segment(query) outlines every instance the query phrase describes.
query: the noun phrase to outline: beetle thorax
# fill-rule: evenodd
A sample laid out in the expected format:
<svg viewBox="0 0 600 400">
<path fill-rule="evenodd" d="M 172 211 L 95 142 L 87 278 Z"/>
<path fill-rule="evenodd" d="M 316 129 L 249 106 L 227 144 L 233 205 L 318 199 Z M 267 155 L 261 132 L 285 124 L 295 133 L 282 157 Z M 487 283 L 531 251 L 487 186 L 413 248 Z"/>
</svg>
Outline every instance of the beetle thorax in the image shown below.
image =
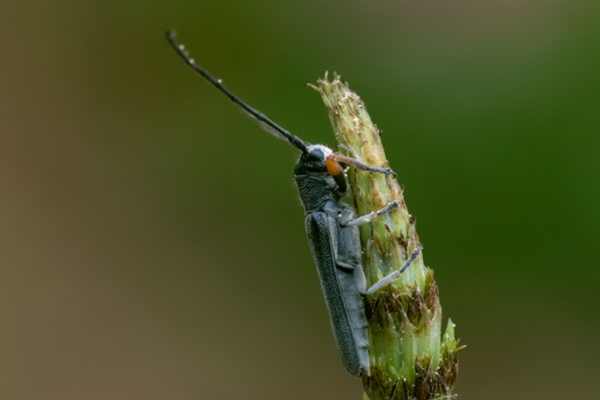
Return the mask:
<svg viewBox="0 0 600 400">
<path fill-rule="evenodd" d="M 337 191 L 337 185 L 334 179 L 330 176 L 326 174 L 310 174 L 306 175 L 295 175 L 296 185 L 297 185 L 301 201 L 306 212 L 308 212 L 322 209 L 328 201 L 337 201 L 340 197 Z"/>
<path fill-rule="evenodd" d="M 331 200 L 337 201 L 341 195 L 338 185 L 333 177 L 329 175 L 324 161 L 332 154 L 332 150 L 323 145 L 310 145 L 306 153 L 302 154 L 296 165 L 294 172 L 296 182 L 305 211 L 314 211 L 322 208 L 326 202 Z"/>
</svg>

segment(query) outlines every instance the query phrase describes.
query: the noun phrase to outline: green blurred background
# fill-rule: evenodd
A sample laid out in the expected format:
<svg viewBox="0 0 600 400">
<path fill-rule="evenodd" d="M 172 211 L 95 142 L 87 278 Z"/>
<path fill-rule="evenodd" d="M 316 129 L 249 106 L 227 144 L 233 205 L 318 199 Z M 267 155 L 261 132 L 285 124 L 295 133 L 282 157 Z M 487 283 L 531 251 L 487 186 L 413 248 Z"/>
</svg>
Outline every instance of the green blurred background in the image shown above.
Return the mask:
<svg viewBox="0 0 600 400">
<path fill-rule="evenodd" d="M 346 375 L 338 358 L 303 230 L 303 215 L 290 174 L 298 154 L 262 132 L 215 91 L 186 69 L 164 42 L 163 30 L 174 26 L 195 56 L 239 94 L 308 141 L 333 144 L 333 135 L 318 94 L 304 86 L 328 71 L 338 71 L 364 99 L 382 134 L 392 166 L 397 170 L 424 244 L 426 263 L 436 270 L 444 312 L 458 323 L 458 334 L 469 347 L 462 353 L 458 390 L 464 399 L 596 399 L 599 368 L 597 289 L 600 276 L 595 255 L 600 223 L 598 173 L 600 81 L 600 14 L 594 2 L 540 1 L 345 1 L 206 1 L 198 2 L 23 2 L 4 6 L 2 30 L 2 133 L 0 137 L 0 250 L 2 255 L 0 399 L 358 399 L 360 382 Z"/>
</svg>

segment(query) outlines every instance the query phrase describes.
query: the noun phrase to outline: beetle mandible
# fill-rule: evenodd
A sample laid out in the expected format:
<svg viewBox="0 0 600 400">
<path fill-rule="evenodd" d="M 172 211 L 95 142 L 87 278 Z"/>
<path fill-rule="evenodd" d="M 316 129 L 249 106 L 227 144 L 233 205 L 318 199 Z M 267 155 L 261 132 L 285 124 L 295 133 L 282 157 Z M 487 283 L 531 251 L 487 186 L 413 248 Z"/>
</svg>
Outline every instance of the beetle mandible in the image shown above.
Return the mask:
<svg viewBox="0 0 600 400">
<path fill-rule="evenodd" d="M 294 169 L 294 176 L 305 212 L 305 227 L 311 252 L 318 271 L 321 286 L 328 310 L 334 335 L 344 366 L 349 373 L 357 376 L 369 374 L 368 333 L 363 296 L 372 294 L 394 281 L 407 269 L 420 253 L 420 246 L 415 250 L 401 268 L 388 274 L 368 288 L 361 260 L 361 247 L 358 226 L 369 223 L 375 218 L 386 214 L 398 207 L 398 202 L 391 202 L 379 210 L 357 217 L 352 207 L 340 201 L 347 190 L 344 168 L 349 166 L 374 173 L 395 174 L 388 168 L 370 166 L 357 159 L 336 153 L 327 146 L 307 143 L 284 128 L 228 90 L 222 82 L 197 63 L 177 40 L 175 31 L 168 31 L 167 40 L 184 62 L 208 81 L 253 119 L 257 121 L 261 127 L 274 136 L 285 141 L 300 150 L 301 155 Z"/>
</svg>

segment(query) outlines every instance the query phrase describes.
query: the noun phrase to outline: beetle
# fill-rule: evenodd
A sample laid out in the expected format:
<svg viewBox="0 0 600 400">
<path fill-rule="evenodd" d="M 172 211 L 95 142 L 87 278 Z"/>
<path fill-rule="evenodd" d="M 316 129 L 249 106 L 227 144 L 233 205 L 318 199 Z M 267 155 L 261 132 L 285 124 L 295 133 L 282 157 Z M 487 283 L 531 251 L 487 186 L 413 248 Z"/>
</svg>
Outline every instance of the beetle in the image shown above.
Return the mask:
<svg viewBox="0 0 600 400">
<path fill-rule="evenodd" d="M 397 202 L 391 202 L 381 209 L 357 217 L 353 208 L 340 200 L 348 190 L 344 168 L 352 167 L 366 171 L 388 175 L 395 174 L 391 169 L 367 165 L 358 159 L 338 154 L 323 144 L 309 144 L 276 123 L 267 116 L 254 108 L 227 89 L 222 82 L 197 63 L 182 44 L 178 42 L 174 31 L 170 30 L 166 35 L 168 42 L 187 65 L 213 85 L 268 132 L 298 149 L 301 155 L 294 169 L 294 177 L 305 213 L 305 227 L 309 245 L 318 273 L 322 290 L 329 313 L 332 329 L 344 366 L 349 373 L 356 376 L 370 375 L 368 329 L 363 296 L 372 294 L 394 281 L 407 269 L 420 253 L 420 246 L 413 252 L 401 268 L 388 274 L 368 288 L 361 260 L 361 246 L 358 227 L 390 212 L 399 206 Z"/>
</svg>

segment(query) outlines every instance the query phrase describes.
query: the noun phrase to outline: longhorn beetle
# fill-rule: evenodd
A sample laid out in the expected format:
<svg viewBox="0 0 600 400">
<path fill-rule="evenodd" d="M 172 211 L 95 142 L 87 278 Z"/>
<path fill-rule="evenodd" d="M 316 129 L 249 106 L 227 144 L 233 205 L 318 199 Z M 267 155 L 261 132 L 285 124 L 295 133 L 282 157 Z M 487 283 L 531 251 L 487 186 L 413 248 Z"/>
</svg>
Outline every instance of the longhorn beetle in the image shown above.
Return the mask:
<svg viewBox="0 0 600 400">
<path fill-rule="evenodd" d="M 345 367 L 352 376 L 369 375 L 368 334 L 365 310 L 362 296 L 371 294 L 394 281 L 407 269 L 420 253 L 420 247 L 415 250 L 401 268 L 390 273 L 368 288 L 361 260 L 361 248 L 358 226 L 369 223 L 375 218 L 383 215 L 398 207 L 398 202 L 391 202 L 381 209 L 356 217 L 353 208 L 339 201 L 348 189 L 343 168 L 350 166 L 366 171 L 388 175 L 393 174 L 391 169 L 367 165 L 359 160 L 336 153 L 324 145 L 307 143 L 279 125 L 228 90 L 221 81 L 212 75 L 192 58 L 183 45 L 178 42 L 174 31 L 169 31 L 166 36 L 169 43 L 188 66 L 207 80 L 260 125 L 266 131 L 300 150 L 301 155 L 294 169 L 294 176 L 305 212 L 305 228 L 312 254 L 320 279 L 321 286 L 328 310 L 333 331 Z"/>
</svg>

